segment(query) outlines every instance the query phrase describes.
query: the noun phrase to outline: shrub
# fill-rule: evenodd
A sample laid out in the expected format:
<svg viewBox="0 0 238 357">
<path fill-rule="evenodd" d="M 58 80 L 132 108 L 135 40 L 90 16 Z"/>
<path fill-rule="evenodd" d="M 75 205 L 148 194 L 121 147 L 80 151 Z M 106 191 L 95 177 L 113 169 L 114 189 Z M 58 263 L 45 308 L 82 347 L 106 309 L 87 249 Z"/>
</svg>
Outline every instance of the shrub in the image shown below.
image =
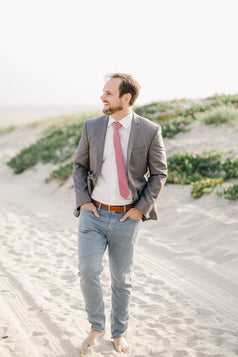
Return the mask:
<svg viewBox="0 0 238 357">
<path fill-rule="evenodd" d="M 15 173 L 18 174 L 40 162 L 47 163 L 51 162 L 55 164 L 59 164 L 72 157 L 78 144 L 83 126 L 84 122 L 79 120 L 69 125 L 62 125 L 56 129 L 49 131 L 47 135 L 39 140 L 34 144 L 22 150 L 6 164 L 13 168 Z"/>
<path fill-rule="evenodd" d="M 65 165 L 60 165 L 60 167 L 52 172 L 48 178 L 44 181 L 47 183 L 51 182 L 54 179 L 56 179 L 61 185 L 71 176 L 73 168 L 73 162 L 71 162 Z"/>
<path fill-rule="evenodd" d="M 187 153 L 189 152 L 171 155 L 168 159 L 168 174 L 167 183 L 180 184 L 184 185 L 187 184 L 192 184 L 194 188 L 192 192 L 193 197 L 201 197 L 203 193 L 211 192 L 216 185 L 230 178 L 238 178 L 238 159 L 231 156 L 231 153 L 224 153 L 217 151 L 212 151 L 208 152 L 204 152 L 200 154 L 196 153 Z"/>
<path fill-rule="evenodd" d="M 207 178 L 192 183 L 193 188 L 191 192 L 191 194 L 195 199 L 199 198 L 204 194 L 210 194 L 216 186 L 222 183 L 223 182 L 223 178 L 214 179 L 212 178 Z"/>
<path fill-rule="evenodd" d="M 0 127 L 0 135 L 3 134 L 4 134 L 11 131 L 15 130 L 17 127 L 16 125 L 13 125 L 5 127 Z"/>
<path fill-rule="evenodd" d="M 209 99 L 193 100 L 185 99 L 156 102 L 146 105 L 133 108 L 137 114 L 160 122 L 163 121 L 173 120 L 180 116 L 186 117 L 189 116 L 196 120 L 197 113 L 205 112 L 213 107 L 220 105 L 220 102 L 214 98 Z"/>
<path fill-rule="evenodd" d="M 55 164 L 60 165 L 59 169 L 53 171 L 47 180 L 58 179 L 62 181 L 72 174 L 72 163 L 66 164 L 73 156 L 79 141 L 84 122 L 87 118 L 100 115 L 97 113 L 85 113 L 79 117 L 73 116 L 66 116 L 36 123 L 47 129 L 44 133 L 44 137 L 40 139 L 34 144 L 29 147 L 22 150 L 14 157 L 7 164 L 14 169 L 14 173 L 20 173 L 40 162 L 46 163 L 51 162 Z M 238 94 L 230 96 L 218 96 L 197 100 L 193 100 L 185 99 L 155 102 L 150 104 L 134 108 L 135 112 L 152 120 L 159 123 L 161 125 L 164 137 L 171 138 L 178 133 L 187 131 L 190 123 L 198 118 L 212 123 L 216 123 L 232 121 L 238 118 L 238 99 Z M 175 154 L 168 158 L 169 174 L 167 182 L 178 184 L 190 184 L 208 178 L 216 179 L 221 177 L 225 180 L 238 177 L 238 160 L 230 155 L 216 152 L 206 152 L 199 155 L 196 153 L 189 153 Z"/>
<path fill-rule="evenodd" d="M 238 160 L 230 155 L 223 161 L 222 165 L 222 169 L 225 173 L 225 179 L 237 178 L 238 176 Z"/>
<path fill-rule="evenodd" d="M 233 106 L 223 105 L 218 107 L 212 108 L 198 115 L 198 118 L 203 121 L 207 124 L 218 124 L 230 122 L 237 120 L 238 120 L 238 110 Z"/>
<path fill-rule="evenodd" d="M 212 99 L 216 100 L 218 104 L 222 105 L 223 104 L 235 104 L 233 105 L 238 106 L 238 94 L 230 95 L 226 95 L 222 94 L 224 95 L 216 95 L 212 97 L 211 97 L 207 99 Z"/>
<path fill-rule="evenodd" d="M 164 121 L 158 121 L 158 122 L 161 126 L 164 139 L 165 137 L 170 138 L 174 137 L 177 133 L 182 132 L 186 132 L 188 129 L 188 125 L 192 122 L 192 118 L 190 117 L 186 117 L 179 116 L 178 118 L 163 122 Z"/>
<path fill-rule="evenodd" d="M 224 188 L 221 190 L 217 192 L 218 195 L 230 200 L 238 200 L 238 184 L 234 184 L 234 185 Z"/>
<path fill-rule="evenodd" d="M 176 173 L 179 178 L 183 174 L 186 179 L 186 184 L 199 180 L 204 177 L 208 177 L 213 178 L 222 177 L 226 175 L 223 168 L 223 158 L 224 154 L 216 151 L 211 151 L 209 152 L 204 152 L 200 154 L 196 153 L 190 153 L 186 152 L 178 154 L 171 155 L 168 159 L 169 175 L 167 181 L 172 183 L 174 180 L 174 174 Z M 236 165 L 238 165 L 238 160 L 236 160 Z"/>
</svg>

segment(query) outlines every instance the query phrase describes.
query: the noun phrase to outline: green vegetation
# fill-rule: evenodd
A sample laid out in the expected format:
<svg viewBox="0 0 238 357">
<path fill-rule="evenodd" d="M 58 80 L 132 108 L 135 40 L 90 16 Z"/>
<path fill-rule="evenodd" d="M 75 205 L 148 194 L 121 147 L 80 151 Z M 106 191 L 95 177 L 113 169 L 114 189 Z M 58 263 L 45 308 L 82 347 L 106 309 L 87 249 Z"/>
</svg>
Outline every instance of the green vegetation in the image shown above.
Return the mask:
<svg viewBox="0 0 238 357">
<path fill-rule="evenodd" d="M 169 174 L 168 175 L 167 183 L 180 184 L 184 185 L 189 184 L 193 184 L 192 196 L 195 198 L 199 198 L 205 193 L 211 193 L 214 187 L 226 180 L 233 178 L 238 178 L 238 159 L 231 155 L 231 153 L 224 153 L 217 151 L 210 151 L 199 154 L 197 153 L 187 153 L 189 152 L 171 155 L 168 159 Z"/>
<path fill-rule="evenodd" d="M 167 182 L 172 183 L 190 184 L 191 183 L 199 180 L 206 177 L 211 178 L 217 178 L 222 177 L 226 180 L 232 178 L 238 178 L 238 159 L 232 156 L 231 153 L 224 153 L 217 151 L 206 151 L 200 154 L 196 153 L 190 153 L 186 152 L 178 154 L 171 155 L 168 159 L 169 174 Z"/>
<path fill-rule="evenodd" d="M 15 125 L 11 125 L 11 126 L 4 127 L 0 127 L 0 135 L 14 130 L 16 129 L 16 126 Z"/>
<path fill-rule="evenodd" d="M 72 157 L 77 146 L 80 138 L 83 125 L 83 121 L 78 121 L 73 124 L 62 126 L 56 129 L 52 130 L 49 134 L 44 137 L 40 139 L 34 144 L 20 151 L 18 155 L 11 159 L 7 164 L 15 170 L 13 171 L 17 174 L 21 173 L 25 170 L 37 164 L 38 162 L 47 163 L 51 162 L 55 164 L 59 164 Z"/>
<path fill-rule="evenodd" d="M 212 103 L 208 104 L 207 102 L 197 102 L 184 99 L 180 100 L 174 100 L 165 102 L 161 102 L 153 103 L 143 106 L 134 108 L 136 113 L 145 117 L 157 123 L 161 126 L 164 138 L 171 138 L 180 132 L 185 132 L 188 130 L 188 126 L 195 120 L 197 120 L 197 114 L 202 112 L 211 107 Z"/>
<path fill-rule="evenodd" d="M 73 165 L 73 161 L 70 161 L 70 162 L 64 165 L 60 165 L 60 167 L 52 172 L 49 177 L 50 178 L 46 178 L 45 182 L 48 183 L 55 179 L 56 180 L 62 185 L 68 178 L 72 173 Z"/>
<path fill-rule="evenodd" d="M 238 120 L 238 109 L 231 105 L 224 105 L 216 107 L 215 107 L 208 110 L 198 115 L 198 118 L 203 121 L 207 124 L 220 124 L 229 122 L 233 122 L 237 120 Z"/>
<path fill-rule="evenodd" d="M 79 141 L 84 123 L 87 118 L 92 116 L 88 114 L 88 116 L 84 115 L 72 120 L 72 117 L 69 117 L 68 124 L 65 120 L 48 124 L 44 132 L 44 136 L 34 144 L 22 150 L 6 164 L 13 168 L 15 173 L 18 174 L 35 165 L 39 162 L 46 163 L 50 162 L 59 165 L 72 158 Z"/>
<path fill-rule="evenodd" d="M 66 115 L 62 115 L 60 116 L 37 120 L 29 124 L 27 124 L 33 128 L 40 129 L 39 131 L 43 133 L 44 135 L 48 135 L 50 133 L 54 130 L 65 126 L 70 126 L 68 125 L 74 124 L 80 121 L 84 122 L 86 119 L 96 117 L 102 114 L 99 112 L 95 111 L 97 112 L 89 112 L 77 114 Z"/>
<path fill-rule="evenodd" d="M 223 197 L 229 200 L 238 200 L 238 184 L 234 184 L 234 185 L 224 188 L 216 193 L 218 194 L 218 195 Z"/>
<path fill-rule="evenodd" d="M 32 145 L 22 150 L 7 163 L 12 168 L 17 175 L 40 162 L 45 163 L 52 163 L 58 166 L 50 175 L 46 180 L 47 183 L 55 179 L 62 184 L 72 173 L 72 162 L 81 134 L 82 128 L 86 119 L 100 115 L 100 113 L 88 113 L 79 115 L 63 116 L 46 120 L 42 120 L 31 125 L 42 133 L 42 138 Z M 180 132 L 186 132 L 194 121 L 198 120 L 208 124 L 215 123 L 217 124 L 238 121 L 238 95 L 217 95 L 206 99 L 194 100 L 185 99 L 156 102 L 146 105 L 134 108 L 135 112 L 160 124 L 162 128 L 164 137 L 171 138 Z M 193 184 L 192 195 L 196 198 L 200 197 L 205 193 L 210 193 L 216 186 L 229 179 L 234 178 L 238 178 L 238 159 L 233 156 L 229 153 L 224 153 L 216 151 L 200 153 L 185 153 L 173 154 L 168 159 L 169 174 L 167 183 L 180 184 Z M 231 199 L 237 199 L 237 186 L 235 185 L 219 192 L 223 197 Z M 5 130 L 13 130 L 14 128 L 3 129 Z"/>
<path fill-rule="evenodd" d="M 192 196 L 197 199 L 198 198 L 199 198 L 204 194 L 210 194 L 216 186 L 222 184 L 223 182 L 223 178 L 207 178 L 192 183 L 193 188 L 191 192 Z"/>
<path fill-rule="evenodd" d="M 238 94 L 234 95 L 218 95 L 204 99 L 192 100 L 186 99 L 166 101 L 156 102 L 135 108 L 136 113 L 158 123 L 162 127 L 163 137 L 171 138 L 180 132 L 186 132 L 189 128 L 189 124 L 196 120 L 200 120 L 208 124 L 216 123 L 217 124 L 238 121 Z"/>
<path fill-rule="evenodd" d="M 215 100 L 220 105 L 225 104 L 230 105 L 234 104 L 232 105 L 238 106 L 238 94 L 233 94 L 235 95 L 216 95 L 212 97 L 206 98 L 208 99 Z"/>
<path fill-rule="evenodd" d="M 175 136 L 177 133 L 181 132 L 185 132 L 187 131 L 187 127 L 190 123 L 191 125 L 192 120 L 191 116 L 187 117 L 180 116 L 176 119 L 171 119 L 167 121 L 164 121 L 160 122 L 160 125 L 162 129 L 163 137 L 171 138 Z"/>
</svg>

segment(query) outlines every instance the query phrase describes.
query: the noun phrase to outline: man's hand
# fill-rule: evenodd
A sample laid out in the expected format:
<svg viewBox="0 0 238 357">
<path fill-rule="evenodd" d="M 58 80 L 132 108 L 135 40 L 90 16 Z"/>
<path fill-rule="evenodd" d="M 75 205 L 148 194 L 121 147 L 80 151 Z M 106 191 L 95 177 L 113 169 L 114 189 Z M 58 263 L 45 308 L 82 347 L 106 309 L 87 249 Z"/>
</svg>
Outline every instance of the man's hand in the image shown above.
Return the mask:
<svg viewBox="0 0 238 357">
<path fill-rule="evenodd" d="M 97 210 L 95 205 L 91 202 L 88 202 L 84 204 L 79 208 L 87 210 L 92 211 L 97 218 L 99 218 L 100 217 Z"/>
<path fill-rule="evenodd" d="M 143 214 L 136 208 L 133 208 L 129 209 L 126 213 L 120 220 L 120 222 L 124 222 L 128 217 L 135 220 L 140 220 L 142 218 Z"/>
</svg>

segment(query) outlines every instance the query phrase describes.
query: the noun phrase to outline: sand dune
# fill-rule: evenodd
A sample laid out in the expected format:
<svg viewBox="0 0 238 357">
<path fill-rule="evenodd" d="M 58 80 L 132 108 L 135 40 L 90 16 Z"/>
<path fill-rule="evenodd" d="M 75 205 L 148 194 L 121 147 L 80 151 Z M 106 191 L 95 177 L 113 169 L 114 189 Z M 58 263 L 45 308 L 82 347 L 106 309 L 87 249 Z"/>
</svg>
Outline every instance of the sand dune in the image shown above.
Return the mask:
<svg viewBox="0 0 238 357">
<path fill-rule="evenodd" d="M 127 338 L 133 349 L 131 356 L 138 357 L 181 357 L 185 356 L 204 357 L 210 356 L 223 357 L 238 356 L 238 285 L 237 281 L 238 263 L 238 204 L 224 199 L 213 194 L 205 196 L 198 200 L 192 199 L 190 186 L 166 185 L 158 201 L 159 221 L 143 223 L 137 251 L 130 322 Z M 0 230 L 1 241 L 0 306 L 0 339 L 0 356 L 9 357 L 80 357 L 80 344 L 90 330 L 85 313 L 77 275 L 77 220 L 72 214 L 74 207 L 74 195 L 71 178 L 62 188 L 55 182 L 45 185 L 44 181 L 53 165 L 38 165 L 20 175 L 15 175 L 5 164 L 18 150 L 36 140 L 39 134 L 31 127 L 24 127 L 0 136 L 0 184 L 1 201 L 0 206 L 1 221 Z M 217 148 L 224 150 L 233 149 L 237 152 L 238 132 L 230 125 L 211 127 L 195 123 L 189 133 L 181 134 L 170 140 L 165 140 L 167 152 L 171 153 L 177 150 L 199 150 Z M 118 356 L 112 345 L 108 323 L 106 333 L 92 356 Z M 110 311 L 110 279 L 106 254 L 104 260 L 105 271 L 101 275 L 108 322 Z"/>
</svg>

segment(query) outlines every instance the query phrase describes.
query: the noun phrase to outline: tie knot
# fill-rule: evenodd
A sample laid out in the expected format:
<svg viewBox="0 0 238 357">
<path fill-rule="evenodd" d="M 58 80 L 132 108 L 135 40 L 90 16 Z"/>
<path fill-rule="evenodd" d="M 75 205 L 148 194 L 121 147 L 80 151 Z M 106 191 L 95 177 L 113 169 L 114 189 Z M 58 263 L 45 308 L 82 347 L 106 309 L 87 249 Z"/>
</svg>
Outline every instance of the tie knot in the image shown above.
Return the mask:
<svg viewBox="0 0 238 357">
<path fill-rule="evenodd" d="M 113 125 L 115 129 L 119 130 L 122 126 L 123 125 L 118 122 L 119 121 L 114 121 L 116 122 L 113 122 Z"/>
</svg>

